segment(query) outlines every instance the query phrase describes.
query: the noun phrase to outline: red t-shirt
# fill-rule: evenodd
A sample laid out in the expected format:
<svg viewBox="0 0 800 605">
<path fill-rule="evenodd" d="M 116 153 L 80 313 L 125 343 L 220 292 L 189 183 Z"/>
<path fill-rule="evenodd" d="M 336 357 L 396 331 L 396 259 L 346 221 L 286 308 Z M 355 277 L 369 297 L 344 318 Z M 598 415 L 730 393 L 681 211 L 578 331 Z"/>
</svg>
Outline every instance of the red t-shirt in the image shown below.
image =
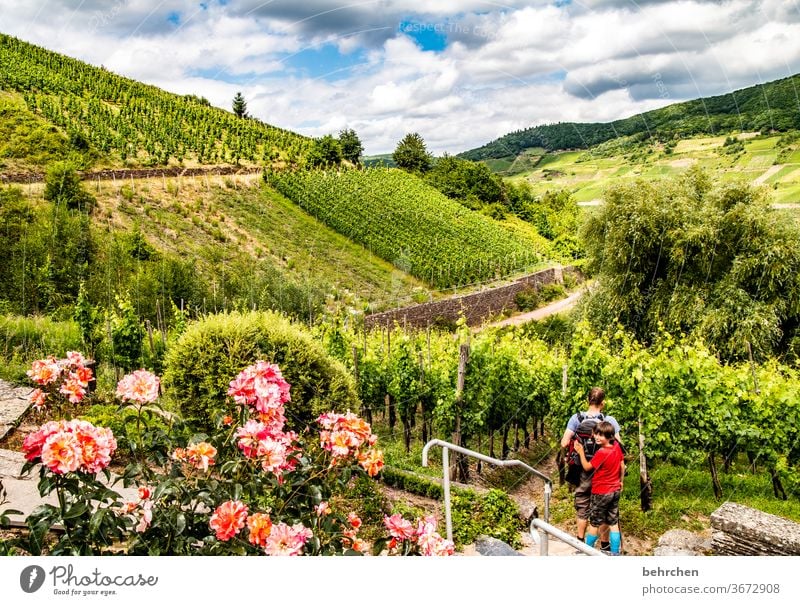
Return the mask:
<svg viewBox="0 0 800 605">
<path fill-rule="evenodd" d="M 604 447 L 596 451 L 590 462 L 595 470 L 592 479 L 591 494 L 606 494 L 621 490 L 620 471 L 624 457 L 619 444 L 615 441 L 611 447 Z"/>
</svg>

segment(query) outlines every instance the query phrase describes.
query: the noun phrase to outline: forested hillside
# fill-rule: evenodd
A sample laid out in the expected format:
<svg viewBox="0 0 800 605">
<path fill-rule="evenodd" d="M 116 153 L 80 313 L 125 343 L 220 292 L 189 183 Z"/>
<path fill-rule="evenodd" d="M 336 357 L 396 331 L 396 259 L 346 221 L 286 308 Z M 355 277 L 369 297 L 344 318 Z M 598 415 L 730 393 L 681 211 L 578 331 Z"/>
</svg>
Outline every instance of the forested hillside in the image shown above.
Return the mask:
<svg viewBox="0 0 800 605">
<path fill-rule="evenodd" d="M 716 134 L 737 131 L 786 130 L 800 128 L 800 112 L 798 108 L 798 90 L 800 86 L 800 74 L 787 78 L 747 88 L 722 95 L 673 104 L 666 107 L 607 123 L 563 123 L 542 125 L 510 133 L 478 148 L 463 152 L 460 157 L 476 161 L 516 156 L 527 149 L 538 147 L 548 151 L 560 149 L 585 149 L 621 136 L 635 136 L 644 139 L 652 137 L 665 141 L 674 138 L 702 134 Z"/>
</svg>

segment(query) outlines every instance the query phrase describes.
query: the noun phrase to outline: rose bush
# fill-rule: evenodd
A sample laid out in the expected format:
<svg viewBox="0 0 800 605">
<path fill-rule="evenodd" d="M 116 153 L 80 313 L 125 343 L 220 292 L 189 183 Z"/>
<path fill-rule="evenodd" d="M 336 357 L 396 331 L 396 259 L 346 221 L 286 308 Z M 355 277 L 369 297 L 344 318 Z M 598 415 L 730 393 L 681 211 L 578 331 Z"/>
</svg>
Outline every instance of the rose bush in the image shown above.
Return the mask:
<svg viewBox="0 0 800 605">
<path fill-rule="evenodd" d="M 369 424 L 353 413 L 325 412 L 298 433 L 287 429 L 287 416 L 292 417 L 291 388 L 277 365 L 260 360 L 241 371 L 228 385 L 229 406 L 208 432 L 191 434 L 180 423 L 156 441 L 163 447 L 152 449 L 148 413 L 158 408 L 159 378 L 149 372 L 138 369 L 118 382 L 116 393 L 124 408 L 133 408 L 137 414 L 136 439 L 130 440 L 137 455 L 116 477 L 108 471 L 118 444 L 112 431 L 78 419 L 47 422 L 25 439 L 26 473 L 39 464 L 39 492 L 44 497 L 55 491 L 59 506 L 43 504 L 26 519 L 30 532 L 13 545 L 32 554 L 102 554 L 112 552 L 153 555 L 242 554 L 281 556 L 367 553 L 370 547 L 358 534 L 363 522 L 355 512 L 341 509 L 341 496 L 355 476 L 375 477 L 383 468 L 383 455 Z M 385 520 L 389 536 L 374 543 L 373 553 L 388 548 L 390 554 L 448 555 L 453 553 L 452 544 L 438 536 L 433 518 L 408 522 L 396 515 Z M 50 358 L 35 363 L 30 378 L 51 389 L 78 367 L 82 356 L 70 353 L 70 366 Z M 125 501 L 113 487 L 136 487 L 135 498 Z M 63 534 L 48 533 L 55 523 L 65 528 Z M 168 446 L 169 456 L 153 456 Z"/>
</svg>

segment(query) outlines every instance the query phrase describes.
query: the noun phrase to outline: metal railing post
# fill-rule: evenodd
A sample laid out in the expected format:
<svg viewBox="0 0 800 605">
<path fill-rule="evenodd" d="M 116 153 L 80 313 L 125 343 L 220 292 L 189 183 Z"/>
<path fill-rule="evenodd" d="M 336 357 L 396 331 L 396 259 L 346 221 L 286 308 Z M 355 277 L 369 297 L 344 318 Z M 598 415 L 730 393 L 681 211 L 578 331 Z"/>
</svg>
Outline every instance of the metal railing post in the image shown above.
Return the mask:
<svg viewBox="0 0 800 605">
<path fill-rule="evenodd" d="M 450 499 L 449 454 L 450 449 L 463 454 L 497 466 L 505 467 L 518 466 L 539 477 L 545 482 L 544 497 L 544 520 L 549 526 L 550 502 L 550 497 L 552 493 L 552 481 L 548 476 L 519 460 L 499 460 L 442 440 L 434 439 L 425 444 L 422 451 L 422 467 L 428 467 L 428 450 L 434 445 L 442 446 L 443 485 L 447 539 L 452 540 L 452 525 Z M 549 546 L 548 535 L 545 531 L 541 540 L 542 555 L 547 555 Z"/>
<path fill-rule="evenodd" d="M 447 540 L 453 541 L 452 521 L 451 512 L 450 484 L 449 469 L 449 459 L 448 448 L 444 447 L 442 453 L 442 462 L 444 470 L 443 475 L 443 486 L 445 513 L 446 529 Z"/>
</svg>

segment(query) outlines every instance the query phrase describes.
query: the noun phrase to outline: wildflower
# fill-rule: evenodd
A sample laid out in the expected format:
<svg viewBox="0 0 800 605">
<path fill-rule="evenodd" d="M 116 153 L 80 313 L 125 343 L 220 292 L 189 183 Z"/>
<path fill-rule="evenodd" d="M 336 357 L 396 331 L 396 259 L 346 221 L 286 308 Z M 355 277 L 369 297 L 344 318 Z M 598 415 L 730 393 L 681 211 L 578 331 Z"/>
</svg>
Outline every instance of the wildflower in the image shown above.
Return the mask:
<svg viewBox="0 0 800 605">
<path fill-rule="evenodd" d="M 327 501 L 323 501 L 315 507 L 315 512 L 318 517 L 320 517 L 331 514 L 331 509 Z"/>
<path fill-rule="evenodd" d="M 210 528 L 214 530 L 217 538 L 222 541 L 227 541 L 234 537 L 245 525 L 247 518 L 247 506 L 239 500 L 234 501 L 228 501 L 221 504 L 212 515 L 209 523 Z"/>
</svg>

